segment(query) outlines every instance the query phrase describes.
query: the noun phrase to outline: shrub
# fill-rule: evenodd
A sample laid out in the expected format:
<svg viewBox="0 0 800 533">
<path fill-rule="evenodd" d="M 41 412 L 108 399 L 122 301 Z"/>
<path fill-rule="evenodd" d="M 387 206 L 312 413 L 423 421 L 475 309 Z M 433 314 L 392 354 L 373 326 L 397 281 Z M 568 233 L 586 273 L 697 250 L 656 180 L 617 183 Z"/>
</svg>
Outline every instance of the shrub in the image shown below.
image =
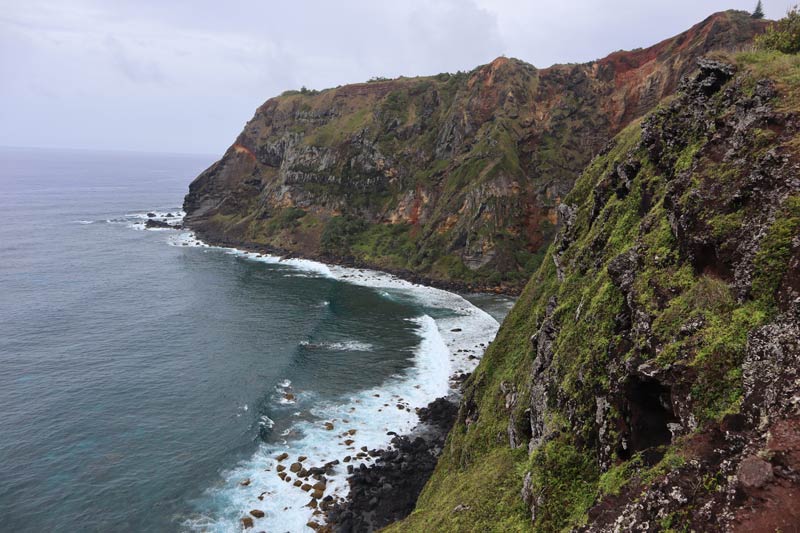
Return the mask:
<svg viewBox="0 0 800 533">
<path fill-rule="evenodd" d="M 304 210 L 294 207 L 290 207 L 281 210 L 273 216 L 269 223 L 272 230 L 291 229 L 299 225 L 299 219 L 303 218 L 306 214 Z"/>
<path fill-rule="evenodd" d="M 355 237 L 366 229 L 366 223 L 362 220 L 348 215 L 332 217 L 326 225 L 322 233 L 320 242 L 322 250 L 325 254 L 337 256 L 342 256 L 347 254 L 355 239 Z"/>
<path fill-rule="evenodd" d="M 756 46 L 762 49 L 769 50 L 773 50 L 789 54 L 793 54 L 800 51 L 800 12 L 796 6 L 787 12 L 787 16 L 778 21 L 767 29 L 767 31 L 756 39 Z"/>
</svg>

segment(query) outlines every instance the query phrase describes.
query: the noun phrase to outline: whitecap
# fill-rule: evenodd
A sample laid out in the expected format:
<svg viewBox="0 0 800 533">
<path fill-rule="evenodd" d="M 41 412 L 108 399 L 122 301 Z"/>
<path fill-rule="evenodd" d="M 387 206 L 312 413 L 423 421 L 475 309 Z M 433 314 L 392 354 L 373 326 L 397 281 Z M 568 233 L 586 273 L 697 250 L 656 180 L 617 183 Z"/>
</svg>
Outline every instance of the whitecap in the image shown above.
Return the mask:
<svg viewBox="0 0 800 533">
<path fill-rule="evenodd" d="M 416 302 L 421 308 L 437 310 L 435 320 L 429 313 L 413 319 L 420 342 L 414 353 L 413 365 L 400 375 L 390 378 L 380 386 L 333 401 L 313 401 L 310 416 L 295 412 L 298 419 L 287 429 L 293 437 L 282 444 L 261 444 L 254 455 L 223 474 L 223 484 L 208 489 L 206 493 L 209 509 L 203 514 L 186 520 L 183 525 L 186 529 L 219 532 L 240 530 L 240 518 L 254 508 L 264 510 L 266 517 L 257 521 L 256 526 L 273 530 L 278 523 L 281 530 L 312 531 L 305 525 L 311 520 L 321 521 L 307 505 L 309 497 L 307 493 L 282 480 L 276 475 L 277 455 L 286 452 L 293 456 L 305 455 L 309 458 L 306 464 L 316 466 L 350 455 L 361 447 L 384 448 L 390 444 L 389 430 L 401 434 L 409 432 L 419 421 L 415 411 L 437 398 L 457 392 L 451 377 L 474 369 L 485 346 L 493 339 L 499 326 L 495 319 L 457 294 L 409 282 L 382 272 L 329 265 L 302 259 L 288 259 L 229 248 L 211 247 L 247 260 L 288 266 L 299 272 L 328 277 L 339 281 L 373 288 L 387 298 L 403 297 Z M 346 465 L 340 464 L 329 478 L 325 494 L 339 499 L 347 493 Z M 191 232 L 182 232 L 169 238 L 172 245 L 210 248 Z M 286 398 L 291 383 L 286 380 L 277 388 L 274 400 L 283 405 L 296 403 L 297 393 Z M 340 342 L 342 347 L 365 349 L 367 344 L 352 344 L 359 341 L 335 341 L 327 344 L 328 349 Z M 355 429 L 349 446 L 341 434 Z M 261 502 L 257 497 L 266 490 L 273 494 Z M 356 468 L 367 459 L 357 459 L 351 463 Z M 239 484 L 244 478 L 252 480 L 246 487 Z M 304 341 L 307 348 L 313 345 L 308 341 Z"/>
<path fill-rule="evenodd" d="M 361 351 L 366 352 L 374 350 L 374 346 L 368 343 L 352 340 L 348 341 L 314 343 L 309 341 L 301 341 L 300 345 L 310 349 L 323 349 L 335 351 Z"/>
</svg>

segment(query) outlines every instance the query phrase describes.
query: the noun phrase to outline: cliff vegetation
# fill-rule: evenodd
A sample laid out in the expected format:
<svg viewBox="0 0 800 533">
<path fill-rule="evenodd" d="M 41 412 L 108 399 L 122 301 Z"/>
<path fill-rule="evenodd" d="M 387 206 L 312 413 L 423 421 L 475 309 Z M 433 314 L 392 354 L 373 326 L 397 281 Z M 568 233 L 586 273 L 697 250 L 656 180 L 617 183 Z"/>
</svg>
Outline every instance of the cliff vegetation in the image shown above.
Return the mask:
<svg viewBox="0 0 800 533">
<path fill-rule="evenodd" d="M 603 531 L 789 531 L 800 523 L 796 502 L 800 500 L 800 113 L 800 57 L 765 49 L 701 60 L 699 73 L 682 84 L 678 96 L 622 131 L 589 165 L 559 208 L 561 230 L 467 386 L 459 415 L 436 470 L 411 516 L 387 531 Z"/>
</svg>

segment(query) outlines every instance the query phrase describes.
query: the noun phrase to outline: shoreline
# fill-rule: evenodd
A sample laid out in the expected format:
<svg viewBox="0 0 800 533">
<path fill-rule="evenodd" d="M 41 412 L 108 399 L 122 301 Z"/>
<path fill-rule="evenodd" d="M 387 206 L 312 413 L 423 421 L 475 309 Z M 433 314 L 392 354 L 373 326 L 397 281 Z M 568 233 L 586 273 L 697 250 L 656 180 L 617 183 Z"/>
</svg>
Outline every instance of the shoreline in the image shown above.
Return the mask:
<svg viewBox="0 0 800 533">
<path fill-rule="evenodd" d="M 212 246 L 237 249 L 253 253 L 259 253 L 279 256 L 285 259 L 299 259 L 315 261 L 328 265 L 332 265 L 355 269 L 368 269 L 388 274 L 412 283 L 457 293 L 481 293 L 519 297 L 524 287 L 477 285 L 454 280 L 442 280 L 434 278 L 405 269 L 393 269 L 364 262 L 352 257 L 347 258 L 330 256 L 322 254 L 305 254 L 273 246 L 245 241 L 227 239 L 218 237 L 193 227 L 189 224 L 184 224 L 182 229 L 193 232 L 200 240 Z"/>
<path fill-rule="evenodd" d="M 443 450 L 447 437 L 455 422 L 459 408 L 460 393 L 437 399 L 418 411 L 420 422 L 411 432 L 395 436 L 387 448 L 368 452 L 376 459 L 371 465 L 353 469 L 347 479 L 350 489 L 345 499 L 334 504 L 326 513 L 326 524 L 317 531 L 327 532 L 377 531 L 405 518 L 413 511 L 419 496 L 433 473 Z"/>
<path fill-rule="evenodd" d="M 173 245 L 214 248 L 246 259 L 311 271 L 344 282 L 371 287 L 382 292 L 397 290 L 424 305 L 454 311 L 455 315 L 434 320 L 428 315 L 422 315 L 434 328 L 436 339 L 422 332 L 417 361 L 409 375 L 388 381 L 370 391 L 356 391 L 349 401 L 363 395 L 388 397 L 400 387 L 403 392 L 397 412 L 378 426 L 386 424 L 382 434 L 373 420 L 358 429 L 357 443 L 339 451 L 315 450 L 306 443 L 266 444 L 253 460 L 262 471 L 283 473 L 289 463 L 300 471 L 285 472 L 297 477 L 302 473 L 307 475 L 302 481 L 286 476 L 279 480 L 323 487 L 323 491 L 305 503 L 311 494 L 300 493 L 309 519 L 298 529 L 324 531 L 344 531 L 346 524 L 380 523 L 382 527 L 402 518 L 413 510 L 417 497 L 434 470 L 442 447 L 455 419 L 463 381 L 476 367 L 499 328 L 499 321 L 454 290 L 466 288 L 475 294 L 475 286 L 447 282 L 446 287 L 421 284 L 417 276 L 412 280 L 370 267 L 362 268 L 293 256 L 278 256 L 272 247 L 254 246 L 242 249 L 239 244 L 208 241 L 185 225 L 177 239 L 171 239 Z M 242 501 L 239 495 L 232 504 L 239 508 L 240 526 L 253 523 L 246 509 L 265 509 L 271 515 L 263 495 L 277 496 L 273 482 L 258 475 L 251 480 L 261 493 L 259 498 Z M 229 484 L 236 478 L 245 478 L 246 468 L 240 466 L 224 474 Z M 287 456 L 285 465 L 280 465 L 284 450 L 310 460 L 304 463 Z M 372 502 L 375 491 L 381 491 L 382 498 Z M 320 422 L 335 414 L 321 413 Z M 376 433 L 366 441 L 358 438 L 367 438 L 365 431 Z M 283 494 L 280 505 L 285 506 L 287 494 Z M 359 411 L 366 407 L 358 399 Z M 229 514 L 220 520 L 236 519 Z M 450 412 L 449 418 L 441 416 L 441 412 Z M 416 389 L 410 398 L 408 387 Z M 273 491 L 261 491 L 268 488 L 271 482 Z M 300 508 L 294 507 L 295 513 L 303 513 Z M 194 524 L 202 528 L 212 524 Z M 335 439 L 340 435 L 328 434 Z M 278 482 L 281 487 L 290 485 Z"/>
</svg>

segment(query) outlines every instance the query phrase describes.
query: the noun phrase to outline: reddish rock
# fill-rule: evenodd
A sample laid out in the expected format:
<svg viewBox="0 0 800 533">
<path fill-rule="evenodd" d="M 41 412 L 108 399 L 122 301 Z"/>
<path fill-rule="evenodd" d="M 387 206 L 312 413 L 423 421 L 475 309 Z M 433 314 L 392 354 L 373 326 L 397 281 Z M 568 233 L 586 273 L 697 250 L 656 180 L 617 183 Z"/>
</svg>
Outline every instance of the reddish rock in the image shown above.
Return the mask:
<svg viewBox="0 0 800 533">
<path fill-rule="evenodd" d="M 756 456 L 749 456 L 740 463 L 737 474 L 737 478 L 742 486 L 746 488 L 760 488 L 771 481 L 774 477 L 772 467 L 770 463 Z"/>
</svg>

